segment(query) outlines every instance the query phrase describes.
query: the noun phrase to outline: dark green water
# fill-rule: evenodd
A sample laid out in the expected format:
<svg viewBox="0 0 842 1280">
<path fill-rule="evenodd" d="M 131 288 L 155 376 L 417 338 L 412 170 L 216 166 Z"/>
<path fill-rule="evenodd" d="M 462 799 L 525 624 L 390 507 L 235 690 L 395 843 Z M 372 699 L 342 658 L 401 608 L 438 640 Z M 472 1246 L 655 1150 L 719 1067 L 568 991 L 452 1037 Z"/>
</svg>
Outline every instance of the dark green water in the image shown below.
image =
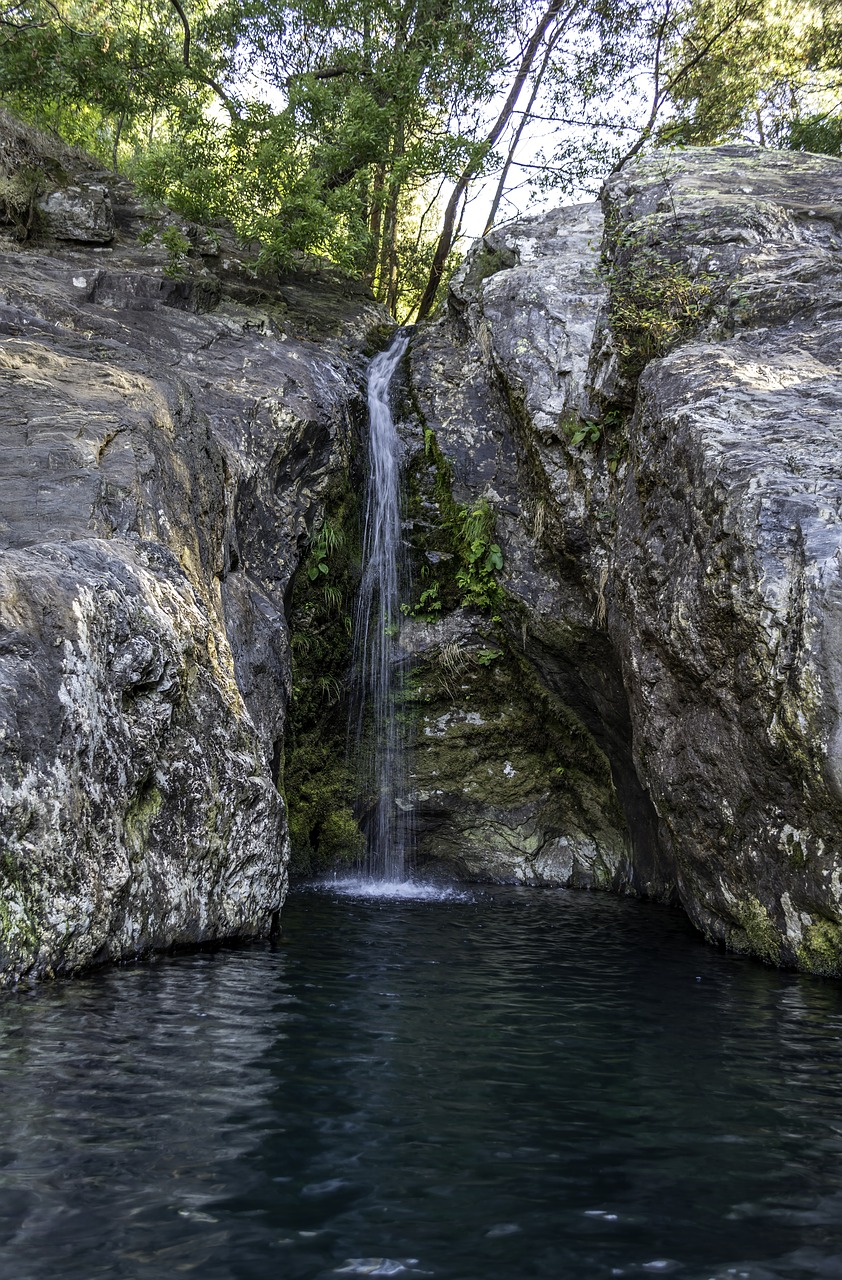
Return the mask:
<svg viewBox="0 0 842 1280">
<path fill-rule="evenodd" d="M 424 1275 L 455 1280 L 584 1280 L 665 1274 L 688 1279 L 842 1276 L 842 986 L 778 973 L 706 949 L 677 915 L 596 895 L 500 890 L 463 901 L 369 901 L 310 892 L 289 900 L 283 945 L 186 956 L 0 999 L 0 1276 L 9 1280 L 84 1280 L 194 1275 L 204 1280 L 304 1280 L 339 1275 Z"/>
</svg>

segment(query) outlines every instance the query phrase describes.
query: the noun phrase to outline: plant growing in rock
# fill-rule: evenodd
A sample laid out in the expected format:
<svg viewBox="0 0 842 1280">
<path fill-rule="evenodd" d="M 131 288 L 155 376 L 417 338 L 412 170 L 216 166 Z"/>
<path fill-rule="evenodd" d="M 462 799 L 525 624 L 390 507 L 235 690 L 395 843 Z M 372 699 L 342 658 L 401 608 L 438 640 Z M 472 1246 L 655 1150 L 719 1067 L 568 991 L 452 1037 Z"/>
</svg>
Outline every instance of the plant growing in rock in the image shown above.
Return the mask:
<svg viewBox="0 0 842 1280">
<path fill-rule="evenodd" d="M 495 576 L 504 567 L 501 547 L 494 540 L 495 516 L 486 498 L 482 498 L 473 507 L 461 506 L 457 508 L 453 522 L 454 539 L 460 563 L 456 576 L 456 583 L 462 593 L 462 607 L 474 606 L 491 611 L 501 603 L 502 593 Z"/>
<path fill-rule="evenodd" d="M 442 604 L 440 583 L 435 579 L 421 591 L 418 601 L 415 605 L 401 604 L 401 611 L 404 615 L 430 620 L 442 611 Z"/>
<path fill-rule="evenodd" d="M 679 342 L 694 335 L 711 315 L 714 303 L 713 277 L 703 273 L 690 275 L 684 263 L 671 261 L 655 248 L 628 241 L 620 248 L 610 274 L 609 319 L 619 357 L 625 374 L 635 380 L 649 360 L 663 356 Z"/>
<path fill-rule="evenodd" d="M 191 248 L 190 242 L 176 226 L 169 226 L 163 232 L 161 236 L 162 243 L 168 252 L 168 259 L 164 269 L 164 275 L 171 279 L 182 280 L 186 277 L 186 261 Z"/>
<path fill-rule="evenodd" d="M 316 581 L 320 574 L 327 575 L 331 571 L 329 562 L 331 555 L 345 545 L 345 535 L 341 527 L 326 519 L 312 544 L 307 571 L 310 581 Z"/>
<path fill-rule="evenodd" d="M 597 420 L 586 418 L 577 418 L 569 424 L 569 435 L 570 443 L 575 446 L 582 444 L 596 445 L 600 442 L 602 431 L 601 425 Z"/>
<path fill-rule="evenodd" d="M 485 496 L 472 505 L 456 503 L 452 494 L 453 476 L 451 464 L 442 452 L 433 429 L 425 426 L 423 456 L 419 455 L 410 474 L 410 486 L 419 509 L 434 507 L 437 512 L 432 530 L 426 515 L 420 527 L 428 530 L 417 549 L 436 562 L 436 577 L 430 581 L 430 565 L 424 563 L 418 576 L 425 585 L 418 600 L 402 607 L 405 615 L 431 618 L 458 605 L 477 608 L 493 615 L 500 613 L 505 596 L 496 579 L 504 564 L 502 550 L 495 538 L 495 513 Z"/>
</svg>

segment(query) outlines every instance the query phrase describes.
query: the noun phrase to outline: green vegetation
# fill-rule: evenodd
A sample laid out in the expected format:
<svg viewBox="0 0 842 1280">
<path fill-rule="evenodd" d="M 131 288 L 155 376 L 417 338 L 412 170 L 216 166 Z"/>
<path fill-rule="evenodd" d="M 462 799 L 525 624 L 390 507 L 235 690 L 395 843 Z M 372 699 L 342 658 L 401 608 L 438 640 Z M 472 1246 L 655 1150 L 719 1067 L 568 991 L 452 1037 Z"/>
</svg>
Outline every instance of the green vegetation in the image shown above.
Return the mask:
<svg viewBox="0 0 842 1280">
<path fill-rule="evenodd" d="M 674 345 L 696 333 L 712 312 L 714 298 L 712 277 L 701 273 L 691 277 L 684 263 L 670 261 L 654 248 L 623 246 L 610 276 L 609 317 L 617 350 L 625 376 L 634 380 L 649 360 L 665 355 Z"/>
<path fill-rule="evenodd" d="M 737 19 L 717 36 L 723 8 L 716 0 L 691 0 L 686 28 L 678 42 L 671 42 L 670 64 L 692 47 L 703 54 L 670 93 L 674 115 L 657 130 L 657 141 L 674 145 L 702 145 L 745 140 L 773 147 L 841 154 L 842 124 L 839 71 L 842 64 L 842 10 L 836 0 L 756 0 L 739 6 Z"/>
<path fill-rule="evenodd" d="M 287 803 L 292 851 L 290 873 L 299 876 L 315 874 L 339 862 L 355 860 L 364 843 L 352 812 L 354 773 L 346 758 L 348 711 L 348 675 L 351 659 L 353 601 L 359 579 L 358 510 L 350 488 L 336 497 L 330 507 L 330 513 L 311 541 L 310 554 L 296 577 L 290 614 L 293 686 L 287 726 L 283 788 Z"/>
<path fill-rule="evenodd" d="M 834 0 L 603 0 L 417 0 L 397 6 L 385 0 L 0 0 L 0 96 L 14 111 L 133 177 L 143 191 L 194 222 L 228 222 L 257 252 L 260 272 L 284 273 L 311 259 L 326 260 L 365 283 L 400 318 L 429 314 L 458 255 L 463 214 L 479 182 L 497 179 L 488 221 L 513 213 L 509 192 L 525 183 L 567 192 L 595 187 L 606 171 L 659 142 L 695 143 L 747 138 L 771 145 L 839 151 L 842 18 Z M 24 175 L 18 188 L 0 191 L 7 216 L 23 238 L 32 230 L 34 194 Z M 492 251 L 476 259 L 473 270 L 482 276 L 506 264 Z M 185 251 L 174 243 L 167 271 L 179 278 Z M 689 305 L 672 289 L 674 310 Z M 545 140 L 527 144 L 532 130 Z"/>
<path fill-rule="evenodd" d="M 433 429 L 424 428 L 424 455 L 416 460 L 409 477 L 411 515 L 419 514 L 422 490 L 436 510 L 435 519 L 423 546 L 417 548 L 420 563 L 416 599 L 401 606 L 404 614 L 429 620 L 458 606 L 478 609 L 495 617 L 506 599 L 496 575 L 503 569 L 503 553 L 495 538 L 495 513 L 484 496 L 472 504 L 457 504 L 452 495 L 452 468 L 440 449 Z"/>
<path fill-rule="evenodd" d="M 495 576 L 503 567 L 503 558 L 500 546 L 493 540 L 495 529 L 495 515 L 484 497 L 472 506 L 458 506 L 454 514 L 452 523 L 453 541 L 457 559 L 456 584 L 462 594 L 460 603 L 464 607 L 474 607 L 492 612 L 502 602 L 502 593 Z"/>
<path fill-rule="evenodd" d="M 822 918 L 807 926 L 804 932 L 803 941 L 797 952 L 797 960 L 799 968 L 811 973 L 829 976 L 842 976 L 842 927 L 835 921 Z"/>
<path fill-rule="evenodd" d="M 583 444 L 593 445 L 598 444 L 602 436 L 602 424 L 598 420 L 575 416 L 563 424 L 567 429 L 570 443 L 575 446 Z"/>
<path fill-rule="evenodd" d="M 779 964 L 781 958 L 782 940 L 779 932 L 764 905 L 754 896 L 749 896 L 744 901 L 734 904 L 733 913 L 739 926 L 730 933 L 730 944 L 734 950 L 751 954 L 770 964 Z"/>
<path fill-rule="evenodd" d="M 177 227 L 169 226 L 162 233 L 161 240 L 168 253 L 168 258 L 163 274 L 173 279 L 183 279 L 186 274 L 185 266 L 191 246 L 189 241 Z"/>
</svg>

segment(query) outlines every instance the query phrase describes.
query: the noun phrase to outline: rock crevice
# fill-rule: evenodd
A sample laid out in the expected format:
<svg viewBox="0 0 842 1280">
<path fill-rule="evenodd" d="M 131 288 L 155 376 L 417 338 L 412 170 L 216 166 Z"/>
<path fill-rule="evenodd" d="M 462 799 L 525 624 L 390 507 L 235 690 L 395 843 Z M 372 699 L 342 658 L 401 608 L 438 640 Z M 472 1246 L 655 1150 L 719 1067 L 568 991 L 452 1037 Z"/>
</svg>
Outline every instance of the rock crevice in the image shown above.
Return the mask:
<svg viewBox="0 0 842 1280">
<path fill-rule="evenodd" d="M 0 971 L 6 979 L 75 971 L 97 962 L 135 957 L 156 948 L 269 932 L 286 889 L 288 839 L 279 776 L 291 676 L 285 597 L 336 478 L 348 464 L 368 333 L 384 319 L 369 298 L 326 276 L 271 285 L 254 281 L 250 263 L 223 228 L 213 246 L 167 211 L 144 212 L 128 186 L 65 151 L 58 161 L 42 154 L 43 184 L 62 184 L 41 200 L 35 238 L 0 246 L 0 448 L 0 848 Z M 35 134 L 6 120 L 2 159 L 9 171 L 38 155 Z M 174 271 L 156 237 L 160 227 L 177 224 L 198 246 Z"/>
<path fill-rule="evenodd" d="M 709 938 L 769 960 L 819 972 L 841 971 L 839 658 L 840 548 L 839 240 L 842 164 L 835 160 L 727 146 L 638 161 L 608 182 L 601 203 L 514 224 L 488 235 L 453 284 L 449 316 L 417 344 L 413 375 L 428 391 L 424 412 L 448 455 L 488 449 L 487 423 L 506 422 L 510 437 L 482 473 L 475 467 L 471 493 L 507 493 L 495 507 L 506 557 L 502 585 L 519 606 L 523 647 L 537 677 L 575 709 L 610 762 L 631 853 L 621 878 L 633 890 L 679 901 Z M 465 387 L 485 380 L 500 388 L 496 404 L 465 401 Z M 430 353 L 460 372 L 429 376 Z M 556 882 L 571 882 L 562 866 Z"/>
</svg>

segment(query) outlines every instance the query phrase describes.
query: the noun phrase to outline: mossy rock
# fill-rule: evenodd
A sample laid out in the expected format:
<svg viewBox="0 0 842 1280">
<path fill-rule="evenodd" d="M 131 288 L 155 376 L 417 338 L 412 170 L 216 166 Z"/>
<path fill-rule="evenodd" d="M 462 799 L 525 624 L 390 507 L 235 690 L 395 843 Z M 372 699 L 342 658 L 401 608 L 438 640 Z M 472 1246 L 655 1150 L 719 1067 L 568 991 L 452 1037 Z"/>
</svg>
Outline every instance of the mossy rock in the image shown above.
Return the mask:
<svg viewBox="0 0 842 1280">
<path fill-rule="evenodd" d="M 827 919 L 821 919 L 805 927 L 802 941 L 797 950 L 796 956 L 799 969 L 809 973 L 826 976 L 842 977 L 842 927 L 837 922 Z"/>
</svg>

